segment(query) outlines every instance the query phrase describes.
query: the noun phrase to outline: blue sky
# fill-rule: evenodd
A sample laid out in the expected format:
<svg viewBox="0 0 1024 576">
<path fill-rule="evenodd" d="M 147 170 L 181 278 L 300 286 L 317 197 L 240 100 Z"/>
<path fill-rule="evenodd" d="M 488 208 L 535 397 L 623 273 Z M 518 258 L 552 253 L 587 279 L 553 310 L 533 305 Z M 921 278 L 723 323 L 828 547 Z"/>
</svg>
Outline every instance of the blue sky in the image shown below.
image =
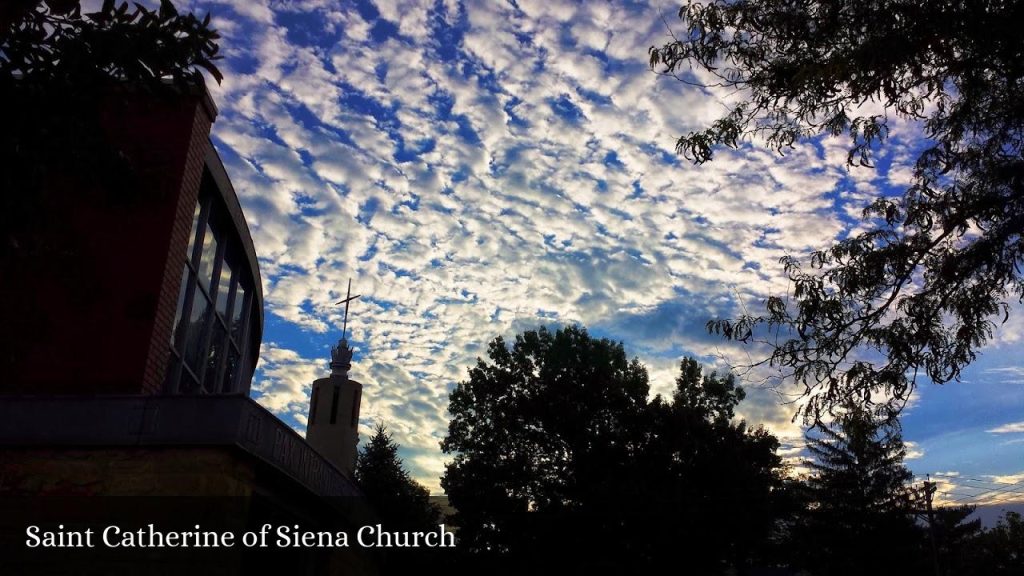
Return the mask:
<svg viewBox="0 0 1024 576">
<path fill-rule="evenodd" d="M 778 156 L 753 142 L 698 168 L 673 154 L 675 137 L 717 119 L 735 93 L 701 89 L 653 74 L 647 67 L 647 47 L 665 42 L 677 6 L 662 2 L 461 2 L 457 0 L 374 2 L 232 0 L 179 5 L 200 13 L 210 12 L 222 36 L 224 84 L 210 88 L 221 111 L 212 134 L 238 193 L 260 256 L 266 299 L 266 330 L 253 392 L 257 400 L 302 432 L 311 382 L 326 373 L 329 348 L 340 336 L 340 298 L 350 277 L 361 298 L 351 306 L 350 338 L 356 349 L 352 376 L 365 384 L 361 426 L 363 439 L 376 421 L 385 421 L 403 447 L 402 455 L 415 477 L 436 492 L 444 461 L 438 445 L 447 431 L 447 395 L 492 338 L 555 323 L 582 323 L 595 334 L 621 341 L 650 368 L 653 392 L 670 391 L 680 357 L 690 354 L 717 368 L 758 358 L 759 352 L 707 335 L 704 322 L 758 308 L 768 295 L 787 292 L 777 258 L 821 248 L 856 229 L 861 208 L 876 195 L 897 193 L 908 180 L 910 162 L 921 143 L 920 126 L 897 122 L 875 168 L 846 169 L 846 140 L 819 138 Z M 922 387 L 903 419 L 914 472 L 940 478 L 949 500 L 1024 481 L 1024 322 L 1019 305 L 959 384 Z M 752 388 L 739 413 L 753 423 L 763 423 L 783 438 L 786 456 L 798 456 L 803 430 L 793 422 L 785 385 L 778 390 Z M 988 492 L 990 502 L 1009 498 L 1011 492 Z"/>
</svg>

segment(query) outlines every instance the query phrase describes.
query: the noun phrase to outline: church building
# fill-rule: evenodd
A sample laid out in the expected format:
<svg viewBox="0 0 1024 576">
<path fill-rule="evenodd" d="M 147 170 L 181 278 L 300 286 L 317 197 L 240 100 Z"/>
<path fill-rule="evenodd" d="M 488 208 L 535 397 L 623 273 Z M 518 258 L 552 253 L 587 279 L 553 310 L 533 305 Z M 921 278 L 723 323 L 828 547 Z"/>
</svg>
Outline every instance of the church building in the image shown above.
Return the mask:
<svg viewBox="0 0 1024 576">
<path fill-rule="evenodd" d="M 353 354 L 344 335 L 332 352 L 330 375 L 314 382 L 307 439 L 249 397 L 263 331 L 263 293 L 256 252 L 231 181 L 208 135 L 218 112 L 202 82 L 169 98 L 129 89 L 112 95 L 106 109 L 83 111 L 101 118 L 102 136 L 131 168 L 120 190 L 103 189 L 90 175 L 61 173 L 52 166 L 26 167 L 44 174 L 38 229 L 46 252 L 14 261 L 0 276 L 0 298 L 5 327 L 0 369 L 0 543 L 8 573 L 51 573 L 55 567 L 87 565 L 97 574 L 178 573 L 231 575 L 247 573 L 374 574 L 373 553 L 355 548 L 233 548 L 206 551 L 78 549 L 42 550 L 25 547 L 26 525 L 96 529 L 112 524 L 141 529 L 150 524 L 244 531 L 268 525 L 350 532 L 375 521 L 353 479 L 362 384 L 347 378 Z"/>
</svg>

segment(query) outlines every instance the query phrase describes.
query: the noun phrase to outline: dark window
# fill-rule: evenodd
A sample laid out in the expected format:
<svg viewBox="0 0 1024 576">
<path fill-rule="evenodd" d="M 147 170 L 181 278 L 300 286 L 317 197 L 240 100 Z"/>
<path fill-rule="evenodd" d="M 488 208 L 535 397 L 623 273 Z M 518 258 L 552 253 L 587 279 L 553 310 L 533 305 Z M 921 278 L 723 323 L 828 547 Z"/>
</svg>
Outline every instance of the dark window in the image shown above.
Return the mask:
<svg viewBox="0 0 1024 576">
<path fill-rule="evenodd" d="M 207 225 L 203 238 L 201 258 L 199 264 L 198 274 L 200 281 L 200 285 L 209 290 L 213 276 L 214 269 L 216 262 L 218 244 L 217 239 L 207 220 Z"/>
<path fill-rule="evenodd" d="M 194 249 L 196 242 L 196 235 L 198 224 L 200 220 L 202 205 L 202 203 L 197 203 L 194 212 L 193 220 L 191 225 L 188 248 L 186 253 L 188 258 L 193 258 Z"/>
<path fill-rule="evenodd" d="M 238 236 L 233 234 L 226 208 L 222 205 L 211 176 L 205 173 L 199 201 L 194 213 L 188 251 L 184 263 L 170 345 L 171 355 L 165 380 L 165 390 L 169 393 L 229 393 L 245 388 L 243 379 L 252 376 L 242 369 L 250 359 L 250 323 L 254 317 L 252 313 L 252 281 Z"/>
<path fill-rule="evenodd" d="M 216 311 L 221 318 L 227 318 L 228 303 L 231 295 L 232 271 L 229 262 L 224 261 L 220 272 L 219 281 L 219 286 L 217 290 L 216 305 Z"/>
<path fill-rule="evenodd" d="M 308 425 L 312 425 L 315 421 L 317 405 L 318 395 L 318 389 L 314 388 L 312 392 L 310 406 L 310 414 L 309 418 Z"/>
<path fill-rule="evenodd" d="M 204 354 L 203 346 L 206 328 L 208 324 L 210 309 L 208 298 L 202 290 L 196 290 L 194 294 L 191 312 L 187 322 L 187 334 L 182 349 L 185 362 L 194 370 Z"/>
<path fill-rule="evenodd" d="M 353 392 L 352 406 L 351 423 L 351 427 L 356 427 L 357 423 L 357 419 L 359 411 L 359 405 L 360 397 L 358 389 L 354 389 Z"/>
<path fill-rule="evenodd" d="M 335 385 L 333 388 L 333 393 L 331 409 L 330 420 L 330 424 L 335 424 L 337 415 L 338 404 L 339 398 L 340 386 Z"/>
<path fill-rule="evenodd" d="M 177 340 L 177 335 L 179 331 L 179 326 L 189 285 L 189 278 L 190 270 L 187 265 L 183 270 L 176 307 L 175 317 L 173 323 L 170 343 L 173 347 Z"/>
</svg>

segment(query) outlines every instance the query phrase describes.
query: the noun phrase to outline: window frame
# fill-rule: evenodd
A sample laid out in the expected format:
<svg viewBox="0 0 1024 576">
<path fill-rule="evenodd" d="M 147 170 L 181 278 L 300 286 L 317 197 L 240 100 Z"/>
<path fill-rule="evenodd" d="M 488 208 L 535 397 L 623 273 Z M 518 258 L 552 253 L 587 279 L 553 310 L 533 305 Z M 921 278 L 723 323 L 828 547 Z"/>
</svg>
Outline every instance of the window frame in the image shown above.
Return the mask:
<svg viewBox="0 0 1024 576">
<path fill-rule="evenodd" d="M 169 360 L 164 382 L 164 394 L 233 394 L 240 392 L 242 378 L 251 378 L 251 372 L 246 367 L 251 355 L 251 326 L 254 292 L 252 273 L 241 251 L 241 244 L 235 236 L 226 207 L 220 204 L 216 194 L 207 193 L 207 183 L 214 185 L 213 179 L 204 174 L 204 182 L 197 201 L 198 215 L 193 217 L 190 244 L 192 249 L 183 260 L 182 278 L 177 285 L 186 292 L 177 296 L 175 320 L 169 341 Z M 202 259 L 207 233 L 216 243 L 208 289 L 198 274 L 208 264 Z M 205 298 L 208 307 L 200 327 L 189 321 L 197 298 Z M 187 345 L 193 335 L 200 339 L 194 367 L 189 365 Z M 236 334 L 232 322 L 240 289 L 244 291 Z M 223 288 L 227 290 L 224 314 L 218 312 L 218 299 Z M 223 330 L 219 340 L 219 353 L 212 360 L 209 355 L 216 345 L 217 325 Z M 233 352 L 238 359 L 233 374 L 228 374 L 228 359 Z M 222 286 L 220 276 L 228 268 L 232 274 L 226 286 Z M 211 359 L 215 364 L 210 370 Z M 183 388 L 183 382 L 190 384 Z"/>
</svg>

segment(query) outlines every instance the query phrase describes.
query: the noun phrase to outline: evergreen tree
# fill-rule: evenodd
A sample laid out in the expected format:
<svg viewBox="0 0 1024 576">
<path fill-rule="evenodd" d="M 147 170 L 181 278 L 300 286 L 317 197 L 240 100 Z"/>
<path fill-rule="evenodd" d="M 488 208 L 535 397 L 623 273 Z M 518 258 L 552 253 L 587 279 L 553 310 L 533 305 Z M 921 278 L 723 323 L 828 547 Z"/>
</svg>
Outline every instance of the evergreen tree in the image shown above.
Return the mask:
<svg viewBox="0 0 1024 576">
<path fill-rule="evenodd" d="M 831 427 L 822 427 L 813 435 L 809 435 L 807 448 L 814 458 L 807 463 L 812 472 L 806 483 L 808 503 L 802 519 L 794 531 L 797 562 L 817 575 L 828 576 L 871 574 L 899 574 L 914 570 L 921 562 L 921 530 L 915 523 L 912 493 L 908 487 L 913 475 L 903 464 L 905 448 L 896 422 L 878 420 L 863 409 L 849 407 Z"/>
<path fill-rule="evenodd" d="M 383 423 L 378 423 L 374 434 L 358 455 L 355 473 L 356 481 L 387 530 L 435 530 L 440 520 L 440 511 L 429 499 L 429 491 L 410 477 L 398 455 L 399 445 L 395 442 Z"/>
<path fill-rule="evenodd" d="M 935 557 L 934 562 L 938 564 L 940 576 L 964 576 L 977 573 L 972 569 L 978 564 L 976 545 L 982 533 L 980 519 L 968 520 L 977 507 L 969 504 L 964 506 L 938 507 L 933 512 L 934 525 L 929 528 L 930 533 L 929 538 L 934 538 L 934 549 L 931 542 L 927 543 L 928 549 L 926 553 Z"/>
</svg>

